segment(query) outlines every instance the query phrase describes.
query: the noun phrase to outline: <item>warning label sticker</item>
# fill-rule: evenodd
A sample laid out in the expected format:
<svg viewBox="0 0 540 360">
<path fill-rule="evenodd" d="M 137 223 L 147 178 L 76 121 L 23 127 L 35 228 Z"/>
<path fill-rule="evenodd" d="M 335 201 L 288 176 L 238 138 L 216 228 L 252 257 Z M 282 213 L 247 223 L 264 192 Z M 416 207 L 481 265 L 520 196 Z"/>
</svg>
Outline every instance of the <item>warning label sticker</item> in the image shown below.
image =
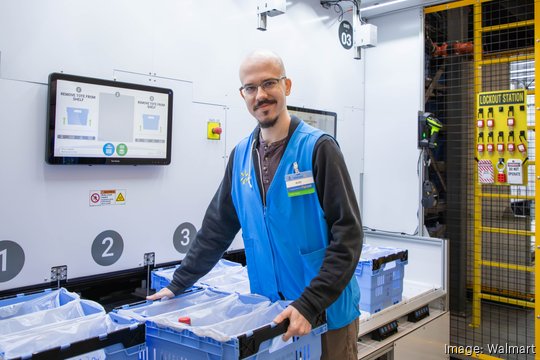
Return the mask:
<svg viewBox="0 0 540 360">
<path fill-rule="evenodd" d="M 89 190 L 89 205 L 92 206 L 121 205 L 125 205 L 126 201 L 126 189 L 117 189 L 113 190 Z"/>
</svg>

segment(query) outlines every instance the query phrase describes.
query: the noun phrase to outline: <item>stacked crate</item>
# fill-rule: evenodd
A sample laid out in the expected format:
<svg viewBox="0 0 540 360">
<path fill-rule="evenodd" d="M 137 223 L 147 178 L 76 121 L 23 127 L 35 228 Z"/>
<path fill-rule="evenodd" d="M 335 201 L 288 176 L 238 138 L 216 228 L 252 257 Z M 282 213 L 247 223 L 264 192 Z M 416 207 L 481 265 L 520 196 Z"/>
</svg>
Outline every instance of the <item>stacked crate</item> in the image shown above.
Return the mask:
<svg viewBox="0 0 540 360">
<path fill-rule="evenodd" d="M 371 313 L 376 313 L 392 305 L 402 301 L 403 283 L 405 266 L 408 262 L 408 252 L 404 249 L 384 247 L 376 247 L 368 244 L 364 244 L 360 260 L 355 273 L 360 289 L 360 310 Z"/>
</svg>

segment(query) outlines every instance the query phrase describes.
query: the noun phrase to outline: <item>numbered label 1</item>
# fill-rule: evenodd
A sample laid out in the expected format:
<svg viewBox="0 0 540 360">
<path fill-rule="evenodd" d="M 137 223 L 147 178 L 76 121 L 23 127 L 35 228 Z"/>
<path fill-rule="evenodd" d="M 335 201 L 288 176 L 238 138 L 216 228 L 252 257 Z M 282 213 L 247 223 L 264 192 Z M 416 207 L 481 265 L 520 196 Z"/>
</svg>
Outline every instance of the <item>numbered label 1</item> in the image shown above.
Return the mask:
<svg viewBox="0 0 540 360">
<path fill-rule="evenodd" d="M 196 235 L 197 231 L 194 225 L 188 222 L 184 222 L 178 226 L 174 233 L 173 238 L 173 243 L 175 248 L 178 252 L 182 254 L 186 254 L 194 239 Z"/>
<path fill-rule="evenodd" d="M 340 43 L 346 49 L 351 49 L 353 44 L 353 29 L 351 24 L 347 21 L 342 21 L 340 24 L 338 31 Z"/>
<path fill-rule="evenodd" d="M 19 274 L 23 267 L 25 262 L 25 255 L 23 250 L 21 246 L 15 242 L 8 240 L 2 240 L 0 243 L 0 282 L 5 282 L 10 280 L 14 278 Z"/>
<path fill-rule="evenodd" d="M 94 239 L 91 250 L 92 256 L 95 262 L 100 265 L 104 266 L 108 266 L 114 264 L 121 256 L 123 251 L 124 245 L 123 240 L 120 234 L 115 231 L 111 230 L 106 230 L 101 233 Z"/>
</svg>

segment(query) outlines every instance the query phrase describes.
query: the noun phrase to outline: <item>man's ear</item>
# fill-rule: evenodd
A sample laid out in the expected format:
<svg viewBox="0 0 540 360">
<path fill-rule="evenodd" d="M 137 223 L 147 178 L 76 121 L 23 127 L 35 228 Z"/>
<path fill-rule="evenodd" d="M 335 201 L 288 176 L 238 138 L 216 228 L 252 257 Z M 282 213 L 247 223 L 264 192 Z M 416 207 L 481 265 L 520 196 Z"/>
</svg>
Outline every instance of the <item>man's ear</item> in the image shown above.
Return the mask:
<svg viewBox="0 0 540 360">
<path fill-rule="evenodd" d="M 240 89 L 239 91 L 241 96 L 245 101 L 245 98 L 243 93 Z"/>
<path fill-rule="evenodd" d="M 285 87 L 286 93 L 285 91 L 286 96 L 289 96 L 291 91 L 292 83 L 291 79 L 287 78 L 285 79 L 286 89 Z"/>
</svg>

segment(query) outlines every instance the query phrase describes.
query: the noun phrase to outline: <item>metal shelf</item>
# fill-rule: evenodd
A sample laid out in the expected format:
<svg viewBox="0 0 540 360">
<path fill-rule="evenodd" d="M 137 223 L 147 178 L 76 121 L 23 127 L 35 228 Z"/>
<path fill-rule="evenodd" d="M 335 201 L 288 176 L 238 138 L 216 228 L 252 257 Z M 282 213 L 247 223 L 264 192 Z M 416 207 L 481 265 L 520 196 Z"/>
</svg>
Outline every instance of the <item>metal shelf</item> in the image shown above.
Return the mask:
<svg viewBox="0 0 540 360">
<path fill-rule="evenodd" d="M 445 314 L 446 310 L 434 309 L 430 308 L 430 315 L 424 319 L 421 320 L 416 323 L 408 322 L 405 316 L 398 318 L 399 326 L 397 333 L 384 340 L 380 341 L 372 340 L 369 334 L 360 338 L 358 342 L 358 359 L 365 359 L 376 354 L 385 353 L 385 348 L 390 352 L 393 348 L 393 343 L 397 340 L 407 335 L 413 331 L 419 328 Z"/>
</svg>

